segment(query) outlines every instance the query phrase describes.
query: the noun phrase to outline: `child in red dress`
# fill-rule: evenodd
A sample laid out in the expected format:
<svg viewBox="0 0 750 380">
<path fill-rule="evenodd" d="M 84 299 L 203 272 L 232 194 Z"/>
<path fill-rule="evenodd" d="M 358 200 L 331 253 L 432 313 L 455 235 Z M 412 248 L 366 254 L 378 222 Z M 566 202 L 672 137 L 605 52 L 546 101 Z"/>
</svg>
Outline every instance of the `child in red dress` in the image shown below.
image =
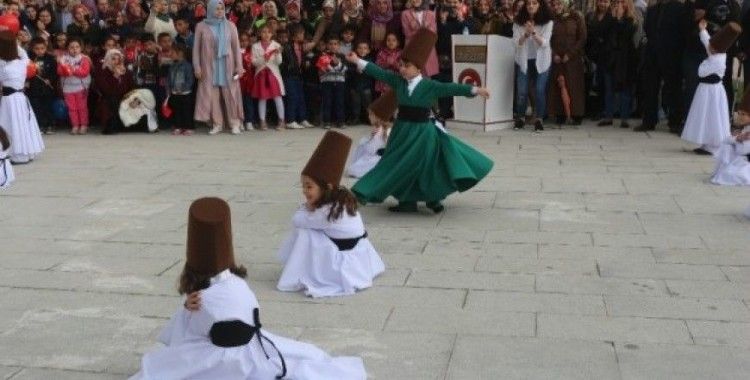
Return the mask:
<svg viewBox="0 0 750 380">
<path fill-rule="evenodd" d="M 282 56 L 281 45 L 272 40 L 273 34 L 271 29 L 268 25 L 264 25 L 260 30 L 261 41 L 255 43 L 252 47 L 252 62 L 256 71 L 252 91 L 252 96 L 258 100 L 258 109 L 260 121 L 260 130 L 267 130 L 266 117 L 266 104 L 268 99 L 273 99 L 279 120 L 276 130 L 281 130 L 286 127 L 284 115 L 284 106 L 282 96 L 285 95 L 285 91 L 279 67 L 282 61 Z"/>
</svg>

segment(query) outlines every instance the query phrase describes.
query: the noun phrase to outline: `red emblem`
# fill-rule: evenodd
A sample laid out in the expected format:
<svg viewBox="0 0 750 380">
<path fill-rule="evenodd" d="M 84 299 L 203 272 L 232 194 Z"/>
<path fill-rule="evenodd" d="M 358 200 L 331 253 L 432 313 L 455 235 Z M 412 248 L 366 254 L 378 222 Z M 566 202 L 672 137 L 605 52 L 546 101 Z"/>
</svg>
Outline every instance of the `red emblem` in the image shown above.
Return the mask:
<svg viewBox="0 0 750 380">
<path fill-rule="evenodd" d="M 458 79 L 458 83 L 471 85 L 479 87 L 482 85 L 481 78 L 479 74 L 476 70 L 468 68 L 464 70 L 459 74 Z"/>
</svg>

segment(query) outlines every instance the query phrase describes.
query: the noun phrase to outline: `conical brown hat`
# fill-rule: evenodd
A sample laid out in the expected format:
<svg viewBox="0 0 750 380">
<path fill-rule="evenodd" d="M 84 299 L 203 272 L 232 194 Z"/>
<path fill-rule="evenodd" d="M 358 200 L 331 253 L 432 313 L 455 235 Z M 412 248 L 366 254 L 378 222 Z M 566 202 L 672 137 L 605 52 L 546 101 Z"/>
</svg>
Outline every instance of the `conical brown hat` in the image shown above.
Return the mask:
<svg viewBox="0 0 750 380">
<path fill-rule="evenodd" d="M 302 174 L 335 187 L 339 185 L 345 168 L 352 142 L 351 138 L 338 132 L 332 131 L 327 131 L 318 145 L 302 172 Z"/>
<path fill-rule="evenodd" d="M 233 251 L 231 221 L 230 208 L 223 199 L 212 197 L 196 199 L 191 205 L 189 211 L 187 246 L 187 259 L 186 266 L 196 274 L 212 276 L 235 266 Z"/>
<path fill-rule="evenodd" d="M 416 32 L 405 46 L 400 56 L 403 61 L 411 63 L 420 69 L 423 69 L 437 41 L 437 35 L 433 32 L 425 28 L 421 28 Z"/>
<path fill-rule="evenodd" d="M 726 53 L 735 42 L 742 32 L 742 29 L 740 25 L 734 22 L 730 22 L 712 36 L 709 43 L 716 53 Z"/>
<path fill-rule="evenodd" d="M 379 98 L 372 102 L 368 108 L 368 110 L 374 114 L 374 116 L 384 122 L 389 122 L 394 115 L 398 107 L 397 99 L 395 93 L 392 89 L 389 89 L 379 97 Z"/>
</svg>

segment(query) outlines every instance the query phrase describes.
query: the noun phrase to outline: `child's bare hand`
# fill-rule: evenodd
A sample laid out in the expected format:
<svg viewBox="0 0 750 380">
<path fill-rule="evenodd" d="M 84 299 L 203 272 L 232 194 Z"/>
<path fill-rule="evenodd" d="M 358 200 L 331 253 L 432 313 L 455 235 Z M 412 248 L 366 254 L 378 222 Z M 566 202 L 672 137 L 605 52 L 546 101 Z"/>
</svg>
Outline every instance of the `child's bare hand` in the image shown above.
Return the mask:
<svg viewBox="0 0 750 380">
<path fill-rule="evenodd" d="M 347 54 L 346 59 L 346 60 L 352 64 L 357 64 L 359 60 L 359 58 L 355 52 L 351 52 Z"/>
<path fill-rule="evenodd" d="M 187 310 L 192 311 L 196 311 L 200 310 L 201 302 L 200 293 L 201 292 L 198 291 L 188 294 L 186 301 L 185 300 L 184 306 Z"/>
<path fill-rule="evenodd" d="M 490 94 L 487 88 L 482 87 L 478 87 L 476 91 L 476 95 L 483 97 L 484 99 L 488 99 L 490 96 Z"/>
</svg>

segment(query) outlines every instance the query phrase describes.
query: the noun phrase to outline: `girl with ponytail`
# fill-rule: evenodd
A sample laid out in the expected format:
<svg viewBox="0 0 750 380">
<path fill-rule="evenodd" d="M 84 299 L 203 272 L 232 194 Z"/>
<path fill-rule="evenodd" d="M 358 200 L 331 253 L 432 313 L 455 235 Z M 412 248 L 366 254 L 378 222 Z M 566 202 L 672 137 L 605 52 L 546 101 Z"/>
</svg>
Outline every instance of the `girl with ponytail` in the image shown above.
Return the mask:
<svg viewBox="0 0 750 380">
<path fill-rule="evenodd" d="M 328 131 L 304 169 L 301 176 L 302 190 L 305 200 L 292 217 L 293 230 L 279 249 L 279 258 L 285 264 L 277 288 L 282 291 L 297 291 L 304 290 L 307 295 L 314 297 L 350 295 L 357 291 L 372 286 L 372 279 L 384 271 L 385 265 L 368 239 L 361 216 L 357 210 L 357 200 L 352 192 L 340 184 L 341 179 L 351 145 L 351 139 L 337 132 Z"/>
</svg>

